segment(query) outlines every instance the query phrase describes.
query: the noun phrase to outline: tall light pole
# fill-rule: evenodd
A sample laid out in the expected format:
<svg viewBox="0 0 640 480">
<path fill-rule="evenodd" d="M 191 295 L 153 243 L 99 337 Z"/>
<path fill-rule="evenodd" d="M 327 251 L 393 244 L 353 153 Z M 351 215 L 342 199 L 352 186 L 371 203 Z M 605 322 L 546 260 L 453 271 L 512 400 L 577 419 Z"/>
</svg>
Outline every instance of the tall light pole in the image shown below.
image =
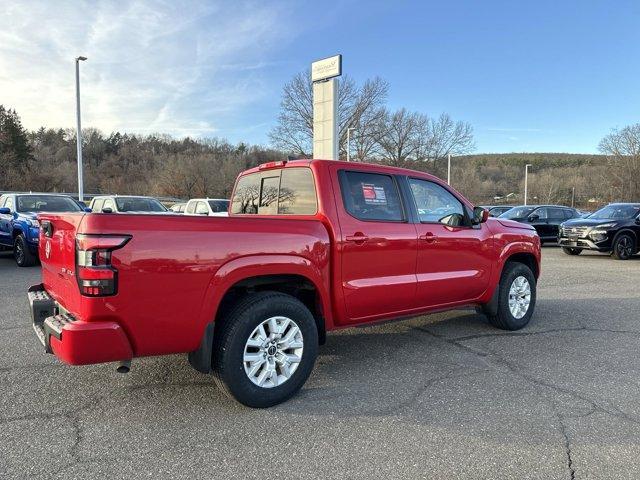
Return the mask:
<svg viewBox="0 0 640 480">
<path fill-rule="evenodd" d="M 347 130 L 347 161 L 350 161 L 350 134 L 352 130 L 356 130 L 356 128 L 354 127 L 348 127 Z"/>
<path fill-rule="evenodd" d="M 447 184 L 450 185 L 451 169 L 451 156 L 452 155 L 448 154 L 448 159 L 447 178 Z"/>
<path fill-rule="evenodd" d="M 79 62 L 87 60 L 87 57 L 82 56 L 78 56 L 75 60 L 76 88 L 76 103 L 77 125 L 77 158 L 78 180 L 78 191 L 79 201 L 83 201 L 83 175 L 82 152 L 82 142 L 81 119 L 80 96 L 79 69 Z"/>
<path fill-rule="evenodd" d="M 528 168 L 533 165 L 529 164 L 526 164 L 525 167 L 525 179 L 524 198 L 524 205 L 527 205 L 528 185 Z"/>
</svg>

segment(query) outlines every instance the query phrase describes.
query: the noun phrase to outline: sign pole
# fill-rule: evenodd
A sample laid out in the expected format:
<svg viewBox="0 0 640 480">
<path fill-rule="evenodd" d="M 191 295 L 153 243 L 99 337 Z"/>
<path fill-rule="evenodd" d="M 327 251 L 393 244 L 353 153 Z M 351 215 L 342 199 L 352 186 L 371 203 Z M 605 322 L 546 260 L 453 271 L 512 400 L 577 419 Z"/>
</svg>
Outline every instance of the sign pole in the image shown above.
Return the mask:
<svg viewBox="0 0 640 480">
<path fill-rule="evenodd" d="M 342 55 L 338 55 L 312 62 L 311 74 L 313 85 L 313 158 L 339 160 L 338 104 L 338 77 L 342 72 Z"/>
</svg>

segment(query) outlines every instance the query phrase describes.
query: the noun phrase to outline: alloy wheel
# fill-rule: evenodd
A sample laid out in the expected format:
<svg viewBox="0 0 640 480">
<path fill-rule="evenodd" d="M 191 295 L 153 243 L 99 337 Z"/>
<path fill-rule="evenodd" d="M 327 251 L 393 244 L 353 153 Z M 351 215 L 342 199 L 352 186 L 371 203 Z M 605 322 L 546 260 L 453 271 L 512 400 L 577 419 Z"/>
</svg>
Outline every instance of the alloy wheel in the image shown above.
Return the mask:
<svg viewBox="0 0 640 480">
<path fill-rule="evenodd" d="M 272 388 L 281 385 L 291 378 L 301 362 L 304 346 L 304 341 L 302 333 L 299 327 L 292 319 L 282 316 L 276 316 L 267 319 L 260 323 L 252 332 L 245 345 L 243 357 L 243 362 L 245 373 L 252 383 L 263 388 Z"/>
<path fill-rule="evenodd" d="M 531 287 L 527 278 L 522 275 L 515 278 L 510 287 L 508 302 L 510 311 L 514 318 L 519 319 L 525 316 L 529 308 L 531 300 Z"/>
</svg>

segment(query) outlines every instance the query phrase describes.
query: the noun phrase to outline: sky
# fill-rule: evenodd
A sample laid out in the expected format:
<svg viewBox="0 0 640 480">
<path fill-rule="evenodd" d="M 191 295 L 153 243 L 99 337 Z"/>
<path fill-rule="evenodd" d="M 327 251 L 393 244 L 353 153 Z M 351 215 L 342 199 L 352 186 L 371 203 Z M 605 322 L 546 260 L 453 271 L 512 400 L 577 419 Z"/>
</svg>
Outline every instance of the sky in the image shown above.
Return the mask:
<svg viewBox="0 0 640 480">
<path fill-rule="evenodd" d="M 596 153 L 599 140 L 613 129 L 640 122 L 640 1 L 513 1 L 364 1 L 209 1 L 205 2 L 141 1 L 25 1 L 0 0 L 0 104 L 17 110 L 27 128 L 75 126 L 74 58 L 80 54 L 89 58 L 81 63 L 82 127 L 143 134 L 165 133 L 177 136 L 216 137 L 265 145 L 278 113 L 282 87 L 293 75 L 308 68 L 312 61 L 339 53 L 343 54 L 343 73 L 360 82 L 378 75 L 390 84 L 388 108 L 405 108 L 436 116 L 444 112 L 473 126 L 477 152 L 553 152 Z"/>
</svg>

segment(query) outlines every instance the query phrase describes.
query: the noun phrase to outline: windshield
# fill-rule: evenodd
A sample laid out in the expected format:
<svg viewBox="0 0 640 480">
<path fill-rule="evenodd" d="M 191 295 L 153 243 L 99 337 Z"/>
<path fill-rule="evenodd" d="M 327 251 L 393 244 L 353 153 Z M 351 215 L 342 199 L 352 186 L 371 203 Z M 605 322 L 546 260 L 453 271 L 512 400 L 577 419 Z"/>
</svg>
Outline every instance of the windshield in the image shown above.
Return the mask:
<svg viewBox="0 0 640 480">
<path fill-rule="evenodd" d="M 68 197 L 53 195 L 30 195 L 26 196 L 18 196 L 17 199 L 16 212 L 66 212 L 81 211 L 81 207 L 72 199 Z"/>
<path fill-rule="evenodd" d="M 229 204 L 229 200 L 209 200 L 208 202 L 211 208 L 212 212 L 217 213 L 226 213 L 228 210 Z"/>
<path fill-rule="evenodd" d="M 523 218 L 528 216 L 535 208 L 533 207 L 515 207 L 499 215 L 499 218 L 513 219 L 518 218 Z"/>
<path fill-rule="evenodd" d="M 117 206 L 119 212 L 165 212 L 167 209 L 157 200 L 152 198 L 134 197 L 121 197 L 115 199 Z"/>
<path fill-rule="evenodd" d="M 609 205 L 589 215 L 589 219 L 601 219 L 605 220 L 616 219 L 633 219 L 640 211 L 640 205 Z"/>
</svg>

